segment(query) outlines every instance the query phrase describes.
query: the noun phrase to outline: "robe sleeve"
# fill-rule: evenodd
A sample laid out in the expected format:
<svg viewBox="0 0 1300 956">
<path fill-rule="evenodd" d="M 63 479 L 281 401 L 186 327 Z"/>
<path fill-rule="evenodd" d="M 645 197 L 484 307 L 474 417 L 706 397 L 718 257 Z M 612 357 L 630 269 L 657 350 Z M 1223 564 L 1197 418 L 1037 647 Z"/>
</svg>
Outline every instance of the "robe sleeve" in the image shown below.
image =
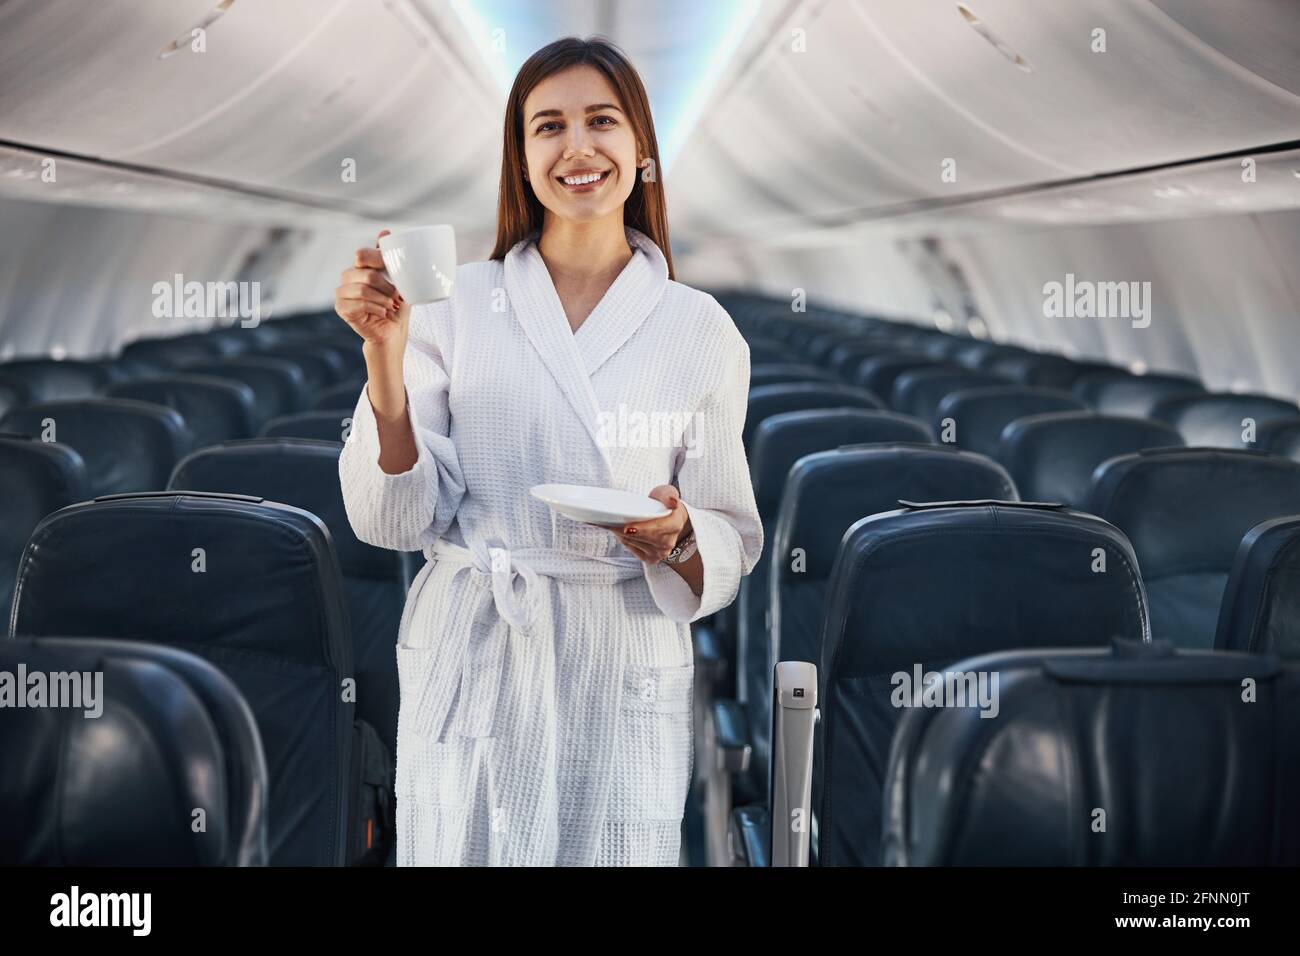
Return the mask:
<svg viewBox="0 0 1300 956">
<path fill-rule="evenodd" d="M 736 333 L 729 347 L 722 380 L 697 411 L 693 421 L 694 442 L 678 452 L 675 486 L 688 510 L 703 566 L 703 593 L 696 597 L 685 580 L 666 564 L 644 564 L 646 579 L 655 602 L 670 619 L 687 623 L 703 618 L 730 604 L 737 595 L 740 578 L 751 571 L 763 548 L 763 531 L 755 501 L 742 436 L 747 407 L 750 364 L 748 344 Z"/>
<path fill-rule="evenodd" d="M 338 463 L 346 513 L 355 534 L 362 541 L 375 546 L 402 551 L 422 550 L 443 534 L 450 525 L 466 489 L 456 450 L 450 438 L 449 378 L 441 349 L 435 339 L 432 309 L 449 307 L 440 302 L 432 306 L 414 306 L 403 370 L 409 413 L 418 457 L 410 470 L 392 476 L 379 467 L 379 435 L 366 383 L 354 411 L 351 430 Z"/>
</svg>

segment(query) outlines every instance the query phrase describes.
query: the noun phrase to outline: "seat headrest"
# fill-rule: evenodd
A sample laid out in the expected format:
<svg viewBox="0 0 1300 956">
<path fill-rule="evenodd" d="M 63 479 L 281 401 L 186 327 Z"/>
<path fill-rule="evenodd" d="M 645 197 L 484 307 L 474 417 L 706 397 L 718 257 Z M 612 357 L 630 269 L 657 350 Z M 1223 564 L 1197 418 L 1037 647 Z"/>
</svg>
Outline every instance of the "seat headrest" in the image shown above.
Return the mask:
<svg viewBox="0 0 1300 956">
<path fill-rule="evenodd" d="M 1300 411 L 1294 403 L 1266 395 L 1250 394 L 1193 394 L 1172 396 L 1159 400 L 1152 409 L 1151 416 L 1174 425 L 1190 445 L 1231 448 L 1256 448 L 1259 427 L 1271 421 L 1295 417 Z"/>
<path fill-rule="evenodd" d="M 6 755 L 7 772 L 0 781 L 0 798 L 10 811 L 0 816 L 0 846 L 7 863 L 53 866 L 114 866 L 264 865 L 267 861 L 266 821 L 267 771 L 253 714 L 235 686 L 211 665 L 189 653 L 130 642 L 52 639 L 0 641 L 0 671 L 23 678 L 18 691 L 28 697 L 35 686 L 45 688 L 44 705 L 8 708 L 0 727 L 0 748 Z M 194 828 L 194 807 L 204 808 L 204 828 Z"/>
<path fill-rule="evenodd" d="M 229 439 L 251 437 L 254 422 L 255 394 L 247 384 L 233 380 L 201 375 L 169 375 L 118 383 L 105 390 L 107 396 L 148 402 L 172 408 L 179 412 L 191 430 L 196 447 Z"/>
<path fill-rule="evenodd" d="M 1065 356 L 1033 353 L 1024 353 L 1017 355 L 1002 356 L 993 362 L 992 370 L 1020 384 L 1026 385 L 1066 389 L 1071 387 L 1074 382 L 1088 371 L 1087 367 L 1075 363 Z"/>
<path fill-rule="evenodd" d="M 200 491 L 247 495 L 300 508 L 320 518 L 329 530 L 342 573 L 347 577 L 394 578 L 403 575 L 400 553 L 366 544 L 356 538 L 344 509 L 338 466 L 342 443 L 291 438 L 266 438 L 230 442 L 196 451 L 181 461 L 170 479 L 170 490 L 175 492 Z"/>
<path fill-rule="evenodd" d="M 204 362 L 184 365 L 184 373 L 232 379 L 244 382 L 254 390 L 259 418 L 263 421 L 269 418 L 298 411 L 305 407 L 307 391 L 305 374 L 301 366 L 286 359 L 252 355 L 241 355 L 214 362 Z"/>
<path fill-rule="evenodd" d="M 1100 415 L 1086 411 L 1065 411 L 1029 415 L 1009 422 L 1001 434 L 999 458 L 1006 466 L 1025 498 L 1059 500 L 1077 508 L 1085 508 L 1091 489 L 1093 473 L 1100 464 L 1110 458 L 1159 447 L 1181 447 L 1184 443 L 1182 437 L 1172 426 L 1150 419 Z"/>
<path fill-rule="evenodd" d="M 23 383 L 29 391 L 27 401 L 49 401 L 90 397 L 109 382 L 109 372 L 94 362 L 67 360 L 39 359 L 18 359 L 0 363 L 0 378 Z"/>
<path fill-rule="evenodd" d="M 1294 806 L 1300 795 L 1300 673 L 1271 657 L 1192 651 L 1146 654 L 1100 650 L 1011 651 L 956 663 L 932 683 L 935 688 L 996 681 L 996 714 L 989 719 L 972 706 L 913 706 L 906 708 L 893 743 L 885 787 L 886 863 L 901 865 L 1171 866 L 1300 864 L 1300 825 L 1295 814 L 1277 808 Z"/>
<path fill-rule="evenodd" d="M 895 379 L 890 396 L 890 404 L 899 411 L 927 421 L 933 421 L 940 401 L 949 394 L 961 389 L 1004 384 L 1006 380 L 995 373 L 976 371 L 965 368 L 945 368 L 909 369 Z"/>
<path fill-rule="evenodd" d="M 1241 540 L 1221 603 L 1215 643 L 1215 648 L 1256 653 L 1272 653 L 1287 661 L 1300 661 L 1300 513 L 1266 521 L 1252 528 Z"/>
<path fill-rule="evenodd" d="M 0 424 L 3 430 L 20 432 L 35 438 L 68 444 L 84 458 L 92 494 L 106 494 L 163 488 L 176 461 L 188 448 L 192 439 L 186 424 L 178 412 L 160 405 L 127 399 L 103 398 L 38 403 L 12 410 Z"/>
<path fill-rule="evenodd" d="M 936 428 L 941 431 L 947 427 L 947 420 L 951 420 L 954 441 L 960 447 L 993 457 L 1000 456 L 1003 429 L 1011 422 L 1026 416 L 1044 413 L 1083 410 L 1085 405 L 1067 391 L 1032 386 L 1012 385 L 995 385 L 957 390 L 942 398 L 935 413 Z"/>
<path fill-rule="evenodd" d="M 867 516 L 899 509 L 899 500 L 945 500 L 959 498 L 1017 499 L 1016 489 L 1005 469 L 985 457 L 946 446 L 895 443 L 878 445 L 855 445 L 801 457 L 790 470 L 780 508 L 772 553 L 784 556 L 775 565 L 782 580 L 804 581 L 829 578 L 841 541 L 850 525 Z M 807 562 L 797 565 L 786 559 L 790 549 L 801 548 Z"/>
<path fill-rule="evenodd" d="M 1203 386 L 1197 381 L 1186 376 L 1167 374 L 1153 374 L 1112 377 L 1103 373 L 1102 377 L 1092 385 L 1079 383 L 1086 391 L 1090 390 L 1094 397 L 1091 402 L 1097 411 L 1104 414 L 1127 416 L 1149 417 L 1154 406 L 1163 398 L 1179 395 L 1204 392 Z M 1084 376 L 1088 384 L 1093 382 L 1093 376 Z"/>
<path fill-rule="evenodd" d="M 0 501 L 4 502 L 6 519 L 17 516 L 35 516 L 29 527 L 34 527 L 35 521 L 57 508 L 90 497 L 84 460 L 75 450 L 64 444 L 35 440 L 27 436 L 0 434 Z"/>
<path fill-rule="evenodd" d="M 1107 384 L 1115 381 L 1136 378 L 1134 374 L 1121 368 L 1116 367 L 1111 369 L 1097 370 L 1085 373 L 1075 380 L 1070 389 L 1074 395 L 1090 407 L 1096 408 L 1102 391 Z"/>
<path fill-rule="evenodd" d="M 875 355 L 860 361 L 854 373 L 854 384 L 882 398 L 888 398 L 898 377 L 906 371 L 923 368 L 960 370 L 959 366 L 947 360 L 935 359 L 921 352 L 904 351 L 900 349 Z"/>
<path fill-rule="evenodd" d="M 187 364 L 217 360 L 228 354 L 228 350 L 218 339 L 199 334 L 172 337 L 139 339 L 125 345 L 120 353 L 122 358 L 176 369 Z"/>
<path fill-rule="evenodd" d="M 349 380 L 321 391 L 317 393 L 312 403 L 312 410 L 319 411 L 345 411 L 350 412 L 355 409 L 362 391 L 366 384 L 365 380 L 358 382 Z"/>
<path fill-rule="evenodd" d="M 742 437 L 745 447 L 750 449 L 754 431 L 762 420 L 774 414 L 805 409 L 845 407 L 879 409 L 884 407 L 876 396 L 860 388 L 846 385 L 827 383 L 787 383 L 761 386 L 751 389 L 748 398 L 748 407 Z"/>
<path fill-rule="evenodd" d="M 892 412 L 854 408 L 829 408 L 778 413 L 764 418 L 754 432 L 749 458 L 751 478 L 760 515 L 765 518 L 774 516 L 780 504 L 787 477 L 793 464 L 805 455 L 837 448 L 842 445 L 901 442 L 928 444 L 932 440 L 928 427 L 921 421 Z"/>
<path fill-rule="evenodd" d="M 298 438 L 319 441 L 342 443 L 350 432 L 353 408 L 347 409 L 305 412 L 276 417 L 265 423 L 260 431 L 260 438 Z"/>
<path fill-rule="evenodd" d="M 1300 513 L 1300 464 L 1254 452 L 1196 448 L 1151 450 L 1111 459 L 1097 469 L 1087 509 L 1123 529 L 1139 555 L 1144 576 L 1149 581 L 1165 576 L 1204 573 L 1228 574 L 1242 537 L 1253 527 L 1270 518 Z"/>
<path fill-rule="evenodd" d="M 839 381 L 830 370 L 813 365 L 792 363 L 757 364 L 751 368 L 750 379 L 750 389 L 766 385 L 820 382 L 834 383 Z"/>
<path fill-rule="evenodd" d="M 831 575 L 822 666 L 839 679 L 867 677 L 910 668 L 914 662 L 960 658 L 1012 646 L 1085 646 L 1114 638 L 1148 640 L 1144 592 L 1133 550 L 1119 529 L 1091 515 L 1054 506 L 991 501 L 977 506 L 938 506 L 889 512 L 860 520 L 846 531 Z"/>
<path fill-rule="evenodd" d="M 327 666 L 351 674 L 351 647 L 339 568 L 325 524 L 307 511 L 246 496 L 158 492 L 110 496 L 67 507 L 42 520 L 30 538 L 18 575 L 11 626 L 12 634 L 94 636 L 140 640 L 201 648 L 207 659 L 236 658 L 251 652 L 285 666 Z M 69 600 L 69 589 L 75 585 L 76 600 Z"/>
<path fill-rule="evenodd" d="M 3 504 L 4 521 L 0 521 L 0 626 L 7 626 L 13 584 L 24 547 L 33 530 L 44 516 L 90 496 L 84 461 L 74 450 L 65 445 L 0 435 L 0 500 Z"/>
<path fill-rule="evenodd" d="M 1300 462 L 1300 417 L 1275 419 L 1259 427 L 1257 449 Z"/>
</svg>

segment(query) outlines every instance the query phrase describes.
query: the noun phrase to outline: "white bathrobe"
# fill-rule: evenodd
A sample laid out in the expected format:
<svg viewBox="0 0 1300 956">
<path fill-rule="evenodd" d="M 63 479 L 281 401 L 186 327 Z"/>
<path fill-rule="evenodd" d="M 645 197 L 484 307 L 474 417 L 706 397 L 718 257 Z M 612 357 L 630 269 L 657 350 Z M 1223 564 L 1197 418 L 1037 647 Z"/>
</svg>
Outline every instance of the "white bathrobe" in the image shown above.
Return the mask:
<svg viewBox="0 0 1300 956">
<path fill-rule="evenodd" d="M 665 257 L 647 236 L 628 228 L 633 257 L 576 333 L 572 332 L 534 237 L 517 244 L 503 260 L 460 265 L 452 299 L 413 308 L 404 373 L 419 459 L 407 473 L 389 476 L 380 471 L 374 413 L 363 389 L 339 466 L 349 521 L 361 540 L 386 548 L 423 551 L 428 560 L 407 595 L 397 647 L 401 695 L 396 776 L 398 865 L 677 865 L 682 815 L 692 768 L 692 647 L 688 624 L 731 603 L 764 544 L 741 439 L 749 377 L 749 348 L 722 307 L 710 296 L 668 279 Z M 644 494 L 661 484 L 675 484 L 691 517 L 705 571 L 701 597 L 667 566 L 642 564 L 608 531 L 559 516 L 528 493 L 532 485 L 554 482 L 616 488 Z"/>
</svg>

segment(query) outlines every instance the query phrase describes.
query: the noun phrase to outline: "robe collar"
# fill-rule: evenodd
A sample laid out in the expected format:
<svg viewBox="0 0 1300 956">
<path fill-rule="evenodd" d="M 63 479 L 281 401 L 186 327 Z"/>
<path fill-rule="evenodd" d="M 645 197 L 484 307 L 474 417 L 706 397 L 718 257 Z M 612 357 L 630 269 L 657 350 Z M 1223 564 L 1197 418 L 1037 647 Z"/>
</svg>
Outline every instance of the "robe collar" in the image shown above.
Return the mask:
<svg viewBox="0 0 1300 956">
<path fill-rule="evenodd" d="M 651 238 L 628 226 L 624 232 L 634 254 L 576 333 L 572 332 L 547 267 L 537 247 L 537 232 L 513 246 L 504 260 L 504 280 L 510 306 L 522 329 L 585 426 L 609 473 L 607 478 L 616 484 L 616 473 L 607 447 L 599 440 L 598 422 L 599 404 L 590 378 L 635 332 L 660 301 L 668 283 L 667 261 Z"/>
</svg>

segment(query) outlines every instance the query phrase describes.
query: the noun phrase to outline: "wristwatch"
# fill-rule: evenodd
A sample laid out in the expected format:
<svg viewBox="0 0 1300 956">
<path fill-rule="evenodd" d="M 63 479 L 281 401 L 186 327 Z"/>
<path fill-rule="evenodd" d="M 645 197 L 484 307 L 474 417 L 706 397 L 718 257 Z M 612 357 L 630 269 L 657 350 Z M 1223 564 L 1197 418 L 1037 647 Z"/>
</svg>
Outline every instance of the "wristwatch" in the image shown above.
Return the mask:
<svg viewBox="0 0 1300 956">
<path fill-rule="evenodd" d="M 684 539 L 680 539 L 668 556 L 663 559 L 661 563 L 668 565 L 674 565 L 682 563 L 690 559 L 697 552 L 697 543 L 692 526 Z"/>
</svg>

